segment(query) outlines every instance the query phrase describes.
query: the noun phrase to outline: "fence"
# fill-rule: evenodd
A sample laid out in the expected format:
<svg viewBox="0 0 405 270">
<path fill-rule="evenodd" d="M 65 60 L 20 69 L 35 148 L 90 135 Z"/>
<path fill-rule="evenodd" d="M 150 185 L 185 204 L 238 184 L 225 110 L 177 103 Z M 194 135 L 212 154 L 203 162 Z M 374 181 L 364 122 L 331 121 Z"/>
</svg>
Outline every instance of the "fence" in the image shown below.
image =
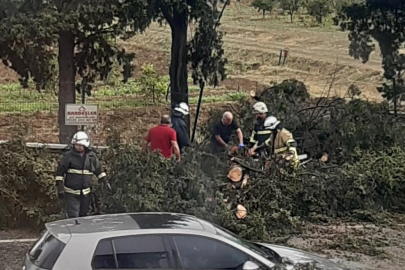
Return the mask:
<svg viewBox="0 0 405 270">
<path fill-rule="evenodd" d="M 151 104 L 147 102 L 142 102 L 138 100 L 124 100 L 104 102 L 97 102 L 97 100 L 87 102 L 90 104 L 99 104 L 99 120 L 97 126 L 87 126 L 86 129 L 91 135 L 93 144 L 98 145 L 103 145 L 114 130 L 118 131 L 121 135 L 124 141 L 139 141 L 144 135 L 150 127 L 158 123 L 161 113 L 168 112 L 170 107 L 166 104 Z M 13 136 L 20 135 L 24 136 L 27 141 L 36 142 L 59 143 L 58 112 L 58 103 L 54 102 L 35 102 L 20 100 L 19 101 L 5 102 L 0 101 L 0 140 L 10 140 Z"/>
</svg>

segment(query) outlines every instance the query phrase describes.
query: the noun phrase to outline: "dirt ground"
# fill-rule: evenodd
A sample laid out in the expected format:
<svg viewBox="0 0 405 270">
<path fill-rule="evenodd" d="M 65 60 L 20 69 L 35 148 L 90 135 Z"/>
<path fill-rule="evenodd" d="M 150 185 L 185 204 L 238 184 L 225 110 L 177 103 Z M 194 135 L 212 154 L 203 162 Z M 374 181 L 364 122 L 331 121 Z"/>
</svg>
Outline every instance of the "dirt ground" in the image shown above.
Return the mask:
<svg viewBox="0 0 405 270">
<path fill-rule="evenodd" d="M 325 225 L 317 225 L 309 224 L 305 226 L 304 233 L 292 236 L 287 242 L 287 245 L 323 256 L 340 263 L 348 269 L 353 270 L 396 270 L 405 269 L 405 244 L 403 240 L 405 239 L 405 223 L 396 223 L 381 225 L 377 225 L 370 223 L 361 223 L 340 222 L 340 223 Z M 23 257 L 33 244 L 33 242 L 24 242 L 22 243 L 0 243 L 0 270 L 21 270 Z M 14 230 L 10 231 L 0 231 L 0 240 L 15 239 L 32 239 L 37 237 L 36 233 L 23 230 Z M 401 218 L 405 221 L 404 217 Z"/>
</svg>

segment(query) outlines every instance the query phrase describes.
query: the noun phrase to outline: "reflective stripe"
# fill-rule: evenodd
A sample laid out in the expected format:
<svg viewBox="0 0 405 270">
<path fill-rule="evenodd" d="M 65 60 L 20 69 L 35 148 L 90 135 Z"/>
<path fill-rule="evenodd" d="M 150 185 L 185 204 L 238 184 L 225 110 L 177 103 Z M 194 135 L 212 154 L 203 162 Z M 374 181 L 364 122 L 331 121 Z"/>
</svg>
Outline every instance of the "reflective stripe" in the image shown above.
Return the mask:
<svg viewBox="0 0 405 270">
<path fill-rule="evenodd" d="M 104 173 L 102 173 L 98 176 L 97 177 L 98 179 L 102 179 L 100 178 L 106 177 L 106 173 L 102 172 Z"/>
<path fill-rule="evenodd" d="M 288 147 L 285 147 L 281 148 L 275 149 L 275 154 L 276 154 L 287 151 L 288 150 L 290 149 Z"/>
<path fill-rule="evenodd" d="M 272 131 L 270 130 L 261 130 L 256 133 L 259 135 L 267 135 L 272 133 Z"/>
<path fill-rule="evenodd" d="M 67 193 L 68 193 L 76 195 L 80 195 L 82 191 L 83 195 L 86 195 L 90 193 L 91 189 L 89 188 L 81 190 L 74 190 L 67 187 L 64 187 L 64 191 Z"/>
<path fill-rule="evenodd" d="M 254 138 L 256 134 L 256 133 L 257 132 L 253 131 L 251 136 L 250 139 L 251 144 L 252 143 L 256 143 L 257 142 Z"/>
<path fill-rule="evenodd" d="M 93 173 L 87 170 L 80 170 L 74 169 L 70 169 L 66 172 L 68 173 L 75 174 L 79 174 L 92 175 Z"/>
<path fill-rule="evenodd" d="M 64 181 L 64 177 L 62 176 L 56 176 L 55 179 L 55 181 Z"/>
</svg>

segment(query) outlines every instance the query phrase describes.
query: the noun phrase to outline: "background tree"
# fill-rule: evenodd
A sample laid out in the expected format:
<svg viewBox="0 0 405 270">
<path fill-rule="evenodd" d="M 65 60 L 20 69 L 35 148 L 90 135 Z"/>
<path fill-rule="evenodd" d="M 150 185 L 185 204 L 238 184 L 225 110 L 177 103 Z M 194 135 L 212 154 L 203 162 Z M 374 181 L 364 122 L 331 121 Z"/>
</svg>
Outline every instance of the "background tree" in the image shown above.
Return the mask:
<svg viewBox="0 0 405 270">
<path fill-rule="evenodd" d="M 265 18 L 265 13 L 267 12 L 271 13 L 276 3 L 275 0 L 254 0 L 251 5 L 260 12 L 261 10 L 263 13 L 263 18 Z"/>
<path fill-rule="evenodd" d="M 378 90 L 382 93 L 384 98 L 394 103 L 394 110 L 397 114 L 397 104 L 405 89 L 403 77 L 405 68 L 404 65 L 405 56 L 400 53 L 399 49 L 404 46 L 405 38 L 405 2 L 401 0 L 387 0 L 383 1 L 375 0 L 367 0 L 363 3 L 357 3 L 344 8 L 336 19 L 342 30 L 350 31 L 349 38 L 350 41 L 349 50 L 350 55 L 357 59 L 361 59 L 365 63 L 368 61 L 371 53 L 375 48 L 374 41 L 378 42 L 382 58 L 382 66 L 384 70 L 384 77 L 386 81 Z"/>
<path fill-rule="evenodd" d="M 150 8 L 153 12 L 152 18 L 159 22 L 167 22 L 171 29 L 172 37 L 170 67 L 170 85 L 171 101 L 172 105 L 182 102 L 189 103 L 188 90 L 188 67 L 191 62 L 192 76 L 195 84 L 204 85 L 206 82 L 217 86 L 220 79 L 225 79 L 225 67 L 226 59 L 223 58 L 224 52 L 222 46 L 222 34 L 218 29 L 222 15 L 230 0 L 227 0 L 220 10 L 218 0 L 190 0 L 186 1 L 180 0 L 158 0 L 154 1 L 150 1 Z M 194 23 L 197 28 L 189 41 L 187 33 L 189 23 Z M 190 121 L 188 117 L 187 122 L 190 127 Z"/>
<path fill-rule="evenodd" d="M 324 18 L 331 13 L 332 13 L 331 2 L 328 0 L 310 0 L 308 3 L 307 8 L 309 15 L 310 15 L 316 19 L 317 23 L 322 24 Z"/>
<path fill-rule="evenodd" d="M 290 20 L 292 24 L 293 21 L 293 16 L 299 9 L 303 4 L 304 3 L 303 0 L 280 0 L 280 7 L 290 15 Z"/>
<path fill-rule="evenodd" d="M 65 104 L 76 102 L 76 91 L 84 91 L 90 96 L 91 90 L 91 85 L 97 78 L 102 79 L 106 78 L 116 59 L 123 67 L 124 82 L 131 74 L 131 60 L 135 57 L 118 48 L 113 41 L 118 37 L 129 37 L 148 26 L 150 22 L 146 1 L 104 0 L 54 0 L 50 1 L 32 0 L 7 0 L 3 10 L 0 14 L 0 57 L 6 65 L 13 69 L 19 74 L 22 85 L 28 87 L 27 82 L 31 77 L 36 84 L 38 89 L 43 89 L 57 71 L 54 59 L 58 58 L 59 76 L 59 91 L 58 95 L 59 109 L 59 115 L 58 119 L 60 143 L 68 143 L 76 130 L 76 126 L 64 126 L 64 120 Z M 82 79 L 76 84 L 76 78 Z"/>
</svg>

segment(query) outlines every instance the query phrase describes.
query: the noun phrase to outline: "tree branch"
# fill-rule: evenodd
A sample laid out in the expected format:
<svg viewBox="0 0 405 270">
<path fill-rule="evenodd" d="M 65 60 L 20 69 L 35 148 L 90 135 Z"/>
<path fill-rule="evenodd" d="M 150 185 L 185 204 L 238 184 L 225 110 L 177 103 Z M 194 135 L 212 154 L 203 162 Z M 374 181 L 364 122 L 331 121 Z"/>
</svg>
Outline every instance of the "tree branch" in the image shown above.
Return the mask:
<svg viewBox="0 0 405 270">
<path fill-rule="evenodd" d="M 171 27 L 173 27 L 174 23 L 174 19 L 172 14 L 170 12 L 167 6 L 166 5 L 162 5 L 160 8 L 166 20 Z"/>
</svg>

